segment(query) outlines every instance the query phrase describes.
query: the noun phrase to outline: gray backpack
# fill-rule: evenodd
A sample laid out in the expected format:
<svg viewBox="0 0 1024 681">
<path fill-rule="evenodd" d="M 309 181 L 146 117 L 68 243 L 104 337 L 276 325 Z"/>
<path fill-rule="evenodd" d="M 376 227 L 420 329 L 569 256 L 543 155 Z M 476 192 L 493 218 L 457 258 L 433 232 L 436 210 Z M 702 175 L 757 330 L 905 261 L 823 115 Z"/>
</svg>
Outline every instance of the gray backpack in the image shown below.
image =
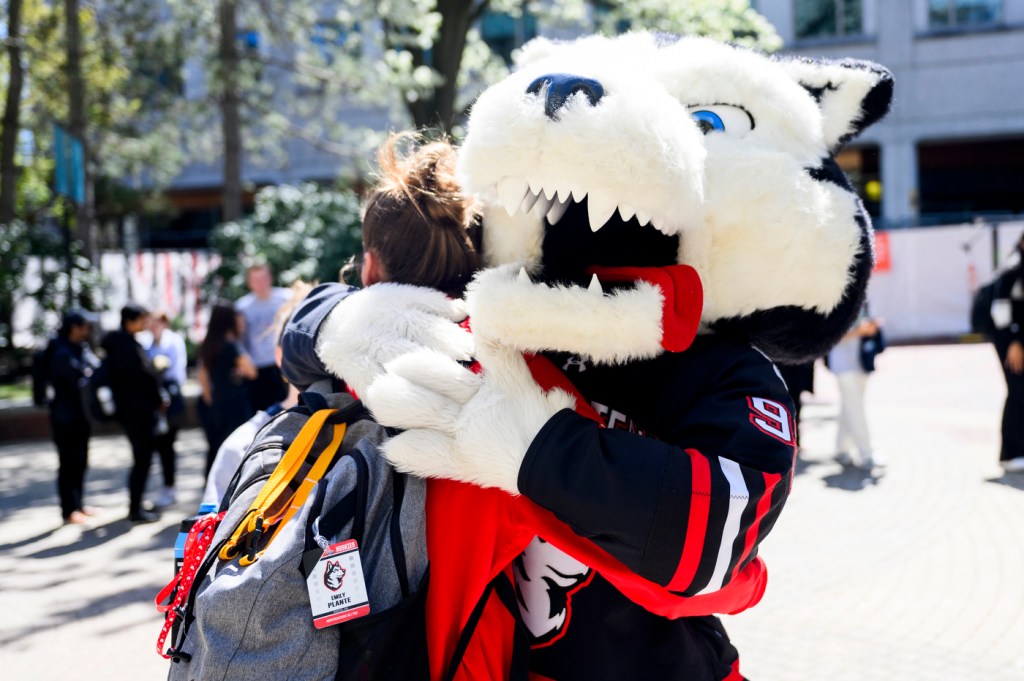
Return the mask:
<svg viewBox="0 0 1024 681">
<path fill-rule="evenodd" d="M 250 446 L 222 502 L 223 517 L 178 614 L 181 624 L 167 653 L 173 661 L 168 678 L 173 681 L 244 679 L 315 681 L 330 679 L 428 679 L 424 609 L 428 576 L 424 519 L 425 481 L 395 472 L 377 451 L 388 433 L 371 419 L 361 404 L 343 392 L 326 395 L 304 393 L 299 407 L 280 414 L 265 425 Z M 287 449 L 315 412 L 324 409 L 337 410 L 327 422 L 349 424 L 336 457 L 303 505 L 285 525 L 276 530 L 272 541 L 256 561 L 246 565 L 244 550 L 227 561 L 219 556 Z M 349 539 L 357 540 L 370 614 L 324 628 L 314 627 L 306 574 L 318 562 L 326 544 Z M 316 436 L 310 458 L 329 444 L 332 429 L 324 426 Z M 252 538 L 251 558 L 261 537 Z"/>
</svg>

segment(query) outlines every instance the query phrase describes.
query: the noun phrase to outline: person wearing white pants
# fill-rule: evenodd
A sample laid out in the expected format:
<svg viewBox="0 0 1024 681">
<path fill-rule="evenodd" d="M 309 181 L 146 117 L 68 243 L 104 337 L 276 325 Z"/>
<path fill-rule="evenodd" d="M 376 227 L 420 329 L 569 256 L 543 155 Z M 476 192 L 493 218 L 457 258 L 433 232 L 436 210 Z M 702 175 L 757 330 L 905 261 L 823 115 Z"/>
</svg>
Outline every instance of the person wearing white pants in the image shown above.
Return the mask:
<svg viewBox="0 0 1024 681">
<path fill-rule="evenodd" d="M 880 325 L 865 314 L 832 350 L 828 357 L 828 367 L 836 376 L 840 394 L 840 407 L 836 445 L 836 460 L 842 464 L 870 470 L 881 465 L 874 456 L 864 403 L 865 392 L 870 369 L 874 369 L 872 361 L 870 368 L 863 365 L 862 339 L 876 339 Z M 857 457 L 852 456 L 855 449 Z"/>
</svg>

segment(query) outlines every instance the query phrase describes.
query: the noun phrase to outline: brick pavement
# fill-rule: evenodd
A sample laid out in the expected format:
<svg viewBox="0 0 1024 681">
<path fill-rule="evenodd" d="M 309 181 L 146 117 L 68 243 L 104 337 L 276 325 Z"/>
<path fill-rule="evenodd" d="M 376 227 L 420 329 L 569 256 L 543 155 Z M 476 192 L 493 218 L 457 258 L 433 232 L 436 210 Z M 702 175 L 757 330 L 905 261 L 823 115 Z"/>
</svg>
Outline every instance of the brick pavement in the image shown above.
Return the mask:
<svg viewBox="0 0 1024 681">
<path fill-rule="evenodd" d="M 868 410 L 877 450 L 889 460 L 888 473 L 877 481 L 841 468 L 831 460 L 836 394 L 832 377 L 819 370 L 815 397 L 805 408 L 800 468 L 789 504 L 761 551 L 771 568 L 768 592 L 759 607 L 725 621 L 743 656 L 743 671 L 754 681 L 889 681 L 1021 681 L 1024 674 L 1024 526 L 1013 521 L 1024 516 L 1024 475 L 1003 476 L 996 463 L 999 417 L 1004 390 L 994 354 L 988 345 L 896 347 L 883 354 L 868 389 Z M 150 600 L 170 574 L 170 552 L 179 519 L 198 502 L 203 444 L 199 431 L 185 431 L 180 440 L 182 503 L 157 524 L 131 528 L 124 519 L 127 503 L 124 479 L 130 456 L 123 438 L 107 436 L 93 440 L 87 496 L 104 511 L 92 528 L 61 527 L 53 487 L 56 457 L 49 443 L 0 445 L 0 674 L 5 679 L 101 679 L 113 681 L 162 678 L 166 665 L 152 650 L 160 622 Z"/>
</svg>

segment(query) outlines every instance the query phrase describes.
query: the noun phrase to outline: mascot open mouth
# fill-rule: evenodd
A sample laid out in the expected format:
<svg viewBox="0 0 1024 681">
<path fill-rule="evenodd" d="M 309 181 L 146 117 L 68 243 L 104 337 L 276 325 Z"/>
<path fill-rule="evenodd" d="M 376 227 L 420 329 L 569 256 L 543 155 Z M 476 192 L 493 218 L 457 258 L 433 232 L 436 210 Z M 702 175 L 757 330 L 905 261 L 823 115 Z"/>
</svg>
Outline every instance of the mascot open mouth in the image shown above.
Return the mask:
<svg viewBox="0 0 1024 681">
<path fill-rule="evenodd" d="M 570 201 L 561 219 L 553 222 L 546 218 L 542 250 L 540 277 L 551 283 L 576 284 L 589 283 L 595 267 L 662 267 L 676 264 L 680 243 L 680 236 L 663 234 L 649 224 L 643 226 L 635 215 L 627 219 L 616 209 L 595 231 L 587 198 L 579 202 Z M 616 283 L 602 279 L 602 285 L 612 286 Z"/>
<path fill-rule="evenodd" d="M 676 264 L 680 245 L 679 233 L 666 233 L 670 228 L 667 222 L 643 213 L 628 205 L 596 200 L 585 192 L 563 188 L 556 190 L 506 178 L 498 187 L 505 210 L 511 215 L 528 212 L 543 219 L 544 227 L 540 268 L 534 275 L 535 279 L 550 284 L 592 286 L 596 267 L 664 267 Z M 619 281 L 607 281 L 598 275 L 601 285 L 607 288 L 624 285 Z"/>
<path fill-rule="evenodd" d="M 480 276 L 469 297 L 475 330 L 485 329 L 507 343 L 528 351 L 553 350 L 575 352 L 603 362 L 617 362 L 685 349 L 692 342 L 699 325 L 704 293 L 695 269 L 677 262 L 681 243 L 680 228 L 668 220 L 653 218 L 624 203 L 608 202 L 579 189 L 554 189 L 507 177 L 496 188 L 502 207 L 512 217 L 525 217 L 538 226 L 539 254 L 526 266 Z M 486 289 L 486 296 L 474 294 Z"/>
</svg>

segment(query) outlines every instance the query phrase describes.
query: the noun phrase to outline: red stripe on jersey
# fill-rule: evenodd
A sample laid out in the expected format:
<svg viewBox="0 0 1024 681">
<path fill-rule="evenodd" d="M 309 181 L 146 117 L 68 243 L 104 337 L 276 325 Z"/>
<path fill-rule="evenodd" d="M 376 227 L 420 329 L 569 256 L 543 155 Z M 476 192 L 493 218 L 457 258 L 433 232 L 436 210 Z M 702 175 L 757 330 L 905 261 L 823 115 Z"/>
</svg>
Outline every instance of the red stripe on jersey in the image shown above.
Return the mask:
<svg viewBox="0 0 1024 681">
<path fill-rule="evenodd" d="M 690 457 L 692 469 L 690 508 L 682 555 L 674 575 L 668 586 L 670 591 L 683 592 L 689 587 L 696 573 L 701 558 L 710 509 L 711 495 L 711 476 L 710 465 L 706 458 L 695 450 L 689 449 L 685 451 Z"/>
<path fill-rule="evenodd" d="M 730 673 L 721 681 L 746 681 L 739 671 L 739 658 L 732 663 Z"/>
<path fill-rule="evenodd" d="M 773 490 L 782 478 L 780 474 L 762 473 L 765 484 L 765 489 L 757 504 L 754 518 L 747 530 L 743 552 L 733 567 L 731 578 L 735 578 L 740 568 L 751 554 L 758 537 L 760 522 L 771 509 L 771 499 Z"/>
</svg>

